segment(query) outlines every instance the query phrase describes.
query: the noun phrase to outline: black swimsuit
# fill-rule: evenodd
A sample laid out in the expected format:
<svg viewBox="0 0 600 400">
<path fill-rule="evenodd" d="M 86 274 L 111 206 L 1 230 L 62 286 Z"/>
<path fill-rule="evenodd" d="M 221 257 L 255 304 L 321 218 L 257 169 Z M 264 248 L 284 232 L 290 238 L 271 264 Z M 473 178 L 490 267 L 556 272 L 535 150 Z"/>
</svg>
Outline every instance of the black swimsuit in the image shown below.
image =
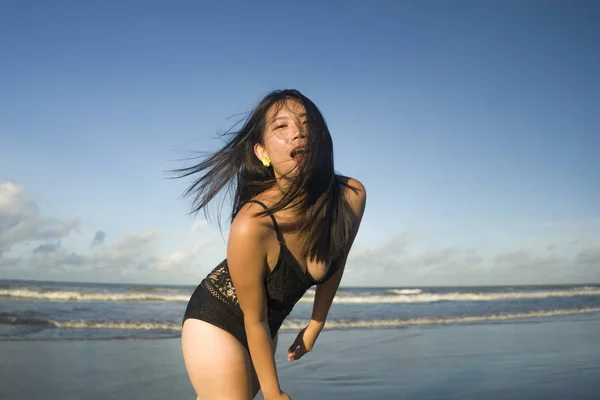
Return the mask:
<svg viewBox="0 0 600 400">
<path fill-rule="evenodd" d="M 226 258 L 200 283 L 191 296 L 184 315 L 183 322 L 189 318 L 202 320 L 210 323 L 227 331 L 239 340 L 246 349 L 248 348 L 243 315 L 229 272 Z M 308 274 L 308 270 L 304 272 L 299 263 L 287 247 L 275 217 L 270 214 L 280 247 L 280 251 L 277 263 L 274 268 L 265 278 L 265 283 L 268 313 L 268 321 L 271 337 L 274 338 L 281 325 L 297 303 L 311 286 L 320 284 L 326 281 L 336 272 L 338 264 L 332 263 L 325 278 L 319 281 L 313 280 Z M 266 209 L 267 208 L 262 202 L 255 200 L 248 201 L 259 204 Z"/>
</svg>

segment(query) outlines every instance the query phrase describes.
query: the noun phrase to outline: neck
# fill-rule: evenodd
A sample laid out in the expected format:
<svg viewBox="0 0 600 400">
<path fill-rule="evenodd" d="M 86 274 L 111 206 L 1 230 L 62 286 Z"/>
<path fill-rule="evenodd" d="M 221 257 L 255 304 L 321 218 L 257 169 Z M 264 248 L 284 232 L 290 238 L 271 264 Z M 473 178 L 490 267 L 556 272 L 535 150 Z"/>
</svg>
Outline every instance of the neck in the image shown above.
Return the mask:
<svg viewBox="0 0 600 400">
<path fill-rule="evenodd" d="M 265 191 L 264 194 L 271 204 L 277 203 L 284 197 L 285 193 L 289 190 L 291 183 L 288 179 L 278 179 L 271 188 Z M 301 200 L 304 194 L 302 192 L 292 200 L 291 204 L 287 205 L 284 209 L 292 211 L 296 211 L 302 207 L 298 204 L 298 200 Z M 302 202 L 299 203 L 302 204 Z"/>
</svg>

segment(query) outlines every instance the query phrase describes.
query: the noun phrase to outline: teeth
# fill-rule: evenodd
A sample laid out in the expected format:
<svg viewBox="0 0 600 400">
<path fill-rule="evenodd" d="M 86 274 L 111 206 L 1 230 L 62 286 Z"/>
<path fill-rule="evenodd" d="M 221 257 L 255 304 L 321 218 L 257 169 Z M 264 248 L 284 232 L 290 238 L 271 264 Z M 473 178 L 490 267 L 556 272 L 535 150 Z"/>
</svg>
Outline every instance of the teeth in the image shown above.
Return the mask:
<svg viewBox="0 0 600 400">
<path fill-rule="evenodd" d="M 296 148 L 298 149 L 294 149 L 291 154 L 292 158 L 299 154 L 305 153 L 306 149 L 304 148 Z"/>
</svg>

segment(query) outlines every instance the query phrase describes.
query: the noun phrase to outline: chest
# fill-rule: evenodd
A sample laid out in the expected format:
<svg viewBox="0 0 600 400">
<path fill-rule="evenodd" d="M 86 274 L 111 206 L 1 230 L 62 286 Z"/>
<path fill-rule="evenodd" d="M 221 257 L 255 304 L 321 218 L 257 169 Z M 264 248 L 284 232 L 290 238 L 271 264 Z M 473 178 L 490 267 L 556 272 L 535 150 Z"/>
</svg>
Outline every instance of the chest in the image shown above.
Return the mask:
<svg viewBox="0 0 600 400">
<path fill-rule="evenodd" d="M 297 268 L 301 274 L 306 276 L 312 283 L 321 281 L 327 276 L 330 265 L 324 262 L 317 262 L 313 260 L 307 260 L 302 258 L 299 254 L 301 253 L 299 244 L 295 246 L 296 248 L 290 248 L 289 241 L 286 239 L 286 244 L 282 246 L 276 240 L 274 243 L 270 243 L 267 252 L 267 273 L 271 274 L 277 266 L 278 262 L 280 262 L 280 258 L 284 258 L 285 268 Z"/>
</svg>

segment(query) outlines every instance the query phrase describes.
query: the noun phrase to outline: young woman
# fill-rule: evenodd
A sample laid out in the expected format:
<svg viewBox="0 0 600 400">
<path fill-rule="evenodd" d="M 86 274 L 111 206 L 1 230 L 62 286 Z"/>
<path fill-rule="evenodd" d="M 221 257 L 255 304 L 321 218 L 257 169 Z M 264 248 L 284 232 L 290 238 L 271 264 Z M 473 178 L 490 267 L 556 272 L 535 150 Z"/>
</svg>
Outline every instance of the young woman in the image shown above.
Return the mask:
<svg viewBox="0 0 600 400">
<path fill-rule="evenodd" d="M 288 349 L 288 361 L 297 360 L 312 350 L 321 331 L 341 280 L 348 253 L 358 230 L 365 206 L 366 193 L 362 184 L 354 179 L 338 175 L 334 172 L 332 140 L 323 116 L 313 102 L 296 90 L 283 90 L 270 93 L 258 104 L 240 129 L 221 150 L 209 156 L 197 165 L 177 170 L 181 177 L 199 173 L 200 177 L 184 194 L 195 194 L 193 212 L 201 210 L 225 187 L 234 194 L 231 226 L 227 246 L 227 257 L 199 285 L 190 298 L 183 320 L 182 347 L 185 364 L 192 384 L 199 399 L 253 399 L 261 388 L 266 400 L 291 399 L 281 388 L 274 359 L 279 328 L 296 303 L 311 286 L 316 286 L 312 318 Z"/>
</svg>

